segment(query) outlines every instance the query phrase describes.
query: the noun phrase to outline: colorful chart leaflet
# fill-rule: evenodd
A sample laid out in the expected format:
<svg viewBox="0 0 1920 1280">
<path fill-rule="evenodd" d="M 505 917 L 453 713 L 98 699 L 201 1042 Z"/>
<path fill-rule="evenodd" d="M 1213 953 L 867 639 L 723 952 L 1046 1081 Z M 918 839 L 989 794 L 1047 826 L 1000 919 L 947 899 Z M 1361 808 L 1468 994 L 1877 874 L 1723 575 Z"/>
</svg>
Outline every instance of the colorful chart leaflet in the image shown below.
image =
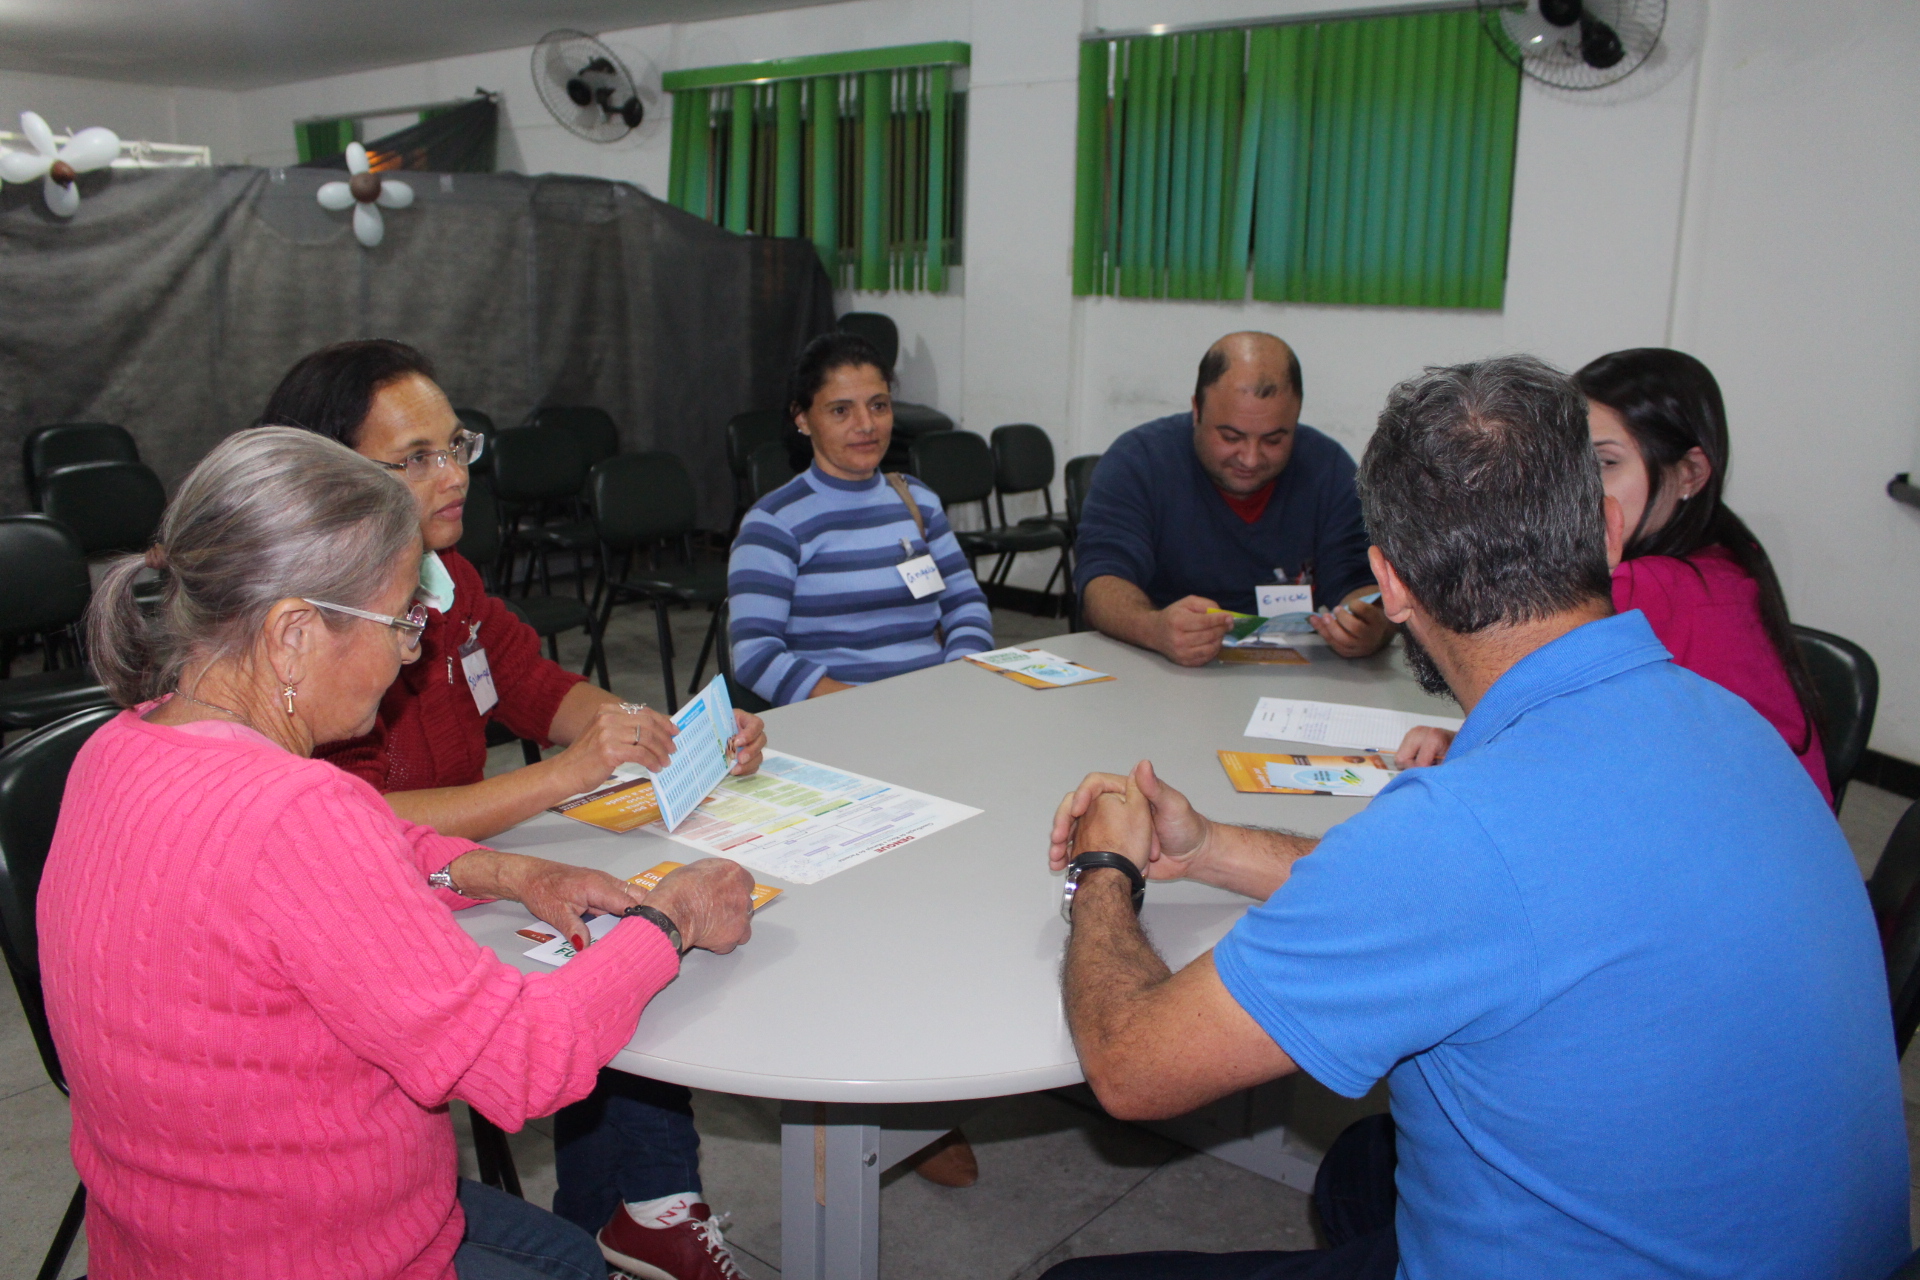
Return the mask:
<svg viewBox="0 0 1920 1280">
<path fill-rule="evenodd" d="M 1047 689 L 1114 680 L 1111 675 L 1095 671 L 1045 650 L 1011 647 L 966 657 L 968 661 L 987 668 L 1031 688 Z"/>
<path fill-rule="evenodd" d="M 979 813 L 978 809 L 770 750 L 757 774 L 727 778 L 671 838 L 707 853 L 731 857 L 755 869 L 797 884 L 812 884 L 863 861 L 929 835 Z"/>
<path fill-rule="evenodd" d="M 1260 697 L 1244 735 L 1355 750 L 1395 752 L 1409 730 L 1420 725 L 1457 731 L 1463 723 L 1462 719 L 1335 703 Z"/>
<path fill-rule="evenodd" d="M 1373 796 L 1396 775 L 1387 759 L 1378 754 L 1322 756 L 1223 751 L 1216 754 L 1236 791 L 1267 794 Z"/>
<path fill-rule="evenodd" d="M 738 729 L 723 676 L 716 676 L 700 694 L 671 717 L 678 731 L 668 766 L 654 774 L 654 793 L 668 831 L 676 831 L 725 778 L 732 761 L 727 747 Z"/>
</svg>

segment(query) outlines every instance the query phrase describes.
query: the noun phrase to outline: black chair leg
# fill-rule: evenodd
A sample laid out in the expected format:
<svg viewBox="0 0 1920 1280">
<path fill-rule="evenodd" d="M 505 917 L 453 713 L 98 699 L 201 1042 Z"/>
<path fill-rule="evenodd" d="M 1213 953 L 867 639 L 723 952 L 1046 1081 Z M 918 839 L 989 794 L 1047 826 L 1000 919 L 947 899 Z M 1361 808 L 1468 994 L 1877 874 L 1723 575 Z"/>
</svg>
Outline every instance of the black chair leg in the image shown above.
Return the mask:
<svg viewBox="0 0 1920 1280">
<path fill-rule="evenodd" d="M 717 669 L 719 669 L 719 660 L 715 642 L 719 632 L 721 613 L 721 607 L 717 604 L 712 607 L 712 619 L 705 635 L 697 661 L 693 679 L 689 686 L 689 695 L 697 693 L 704 674 L 704 665 L 710 653 L 714 653 Z"/>
<path fill-rule="evenodd" d="M 522 738 L 518 740 L 523 750 L 523 756 L 525 763 L 531 765 L 540 763 L 543 757 L 542 751 L 538 743 L 534 739 Z"/>
<path fill-rule="evenodd" d="M 660 654 L 669 715 L 677 711 L 677 692 L 673 676 L 672 663 L 673 645 L 666 600 L 655 599 L 654 604 L 656 616 Z"/>
<path fill-rule="evenodd" d="M 590 606 L 585 626 L 589 637 L 589 648 L 581 673 L 590 677 L 597 665 L 600 675 L 600 688 L 610 689 L 610 676 L 608 672 L 604 643 L 604 635 L 596 620 L 593 608 Z"/>
<path fill-rule="evenodd" d="M 524 1199 L 516 1169 L 505 1133 L 475 1109 L 469 1106 L 478 1169 L 483 1183 Z"/>
<path fill-rule="evenodd" d="M 65 1263 L 84 1219 L 86 1196 L 84 1183 L 77 1186 L 53 1240 L 35 1280 L 55 1280 Z"/>
</svg>

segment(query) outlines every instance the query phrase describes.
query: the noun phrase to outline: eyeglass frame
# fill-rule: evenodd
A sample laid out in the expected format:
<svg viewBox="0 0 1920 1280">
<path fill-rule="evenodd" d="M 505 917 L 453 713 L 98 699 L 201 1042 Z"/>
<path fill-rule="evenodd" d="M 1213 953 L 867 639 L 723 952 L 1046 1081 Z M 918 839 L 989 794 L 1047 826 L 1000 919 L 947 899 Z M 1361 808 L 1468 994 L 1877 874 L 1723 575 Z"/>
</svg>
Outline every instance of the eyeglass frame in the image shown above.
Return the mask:
<svg viewBox="0 0 1920 1280">
<path fill-rule="evenodd" d="M 411 471 L 415 460 L 421 461 L 420 474 L 424 476 L 457 462 L 460 466 L 469 467 L 483 455 L 486 444 L 486 435 L 464 428 L 447 449 L 421 451 L 405 461 L 396 463 L 373 459 L 378 466 L 405 476 Z M 462 460 L 454 455 L 470 442 L 472 451 Z"/>
<path fill-rule="evenodd" d="M 428 621 L 428 610 L 426 605 L 416 602 L 405 617 L 396 617 L 315 599 L 302 597 L 303 602 L 324 609 L 379 623 L 402 633 L 402 643 L 410 652 L 418 649 Z"/>
</svg>

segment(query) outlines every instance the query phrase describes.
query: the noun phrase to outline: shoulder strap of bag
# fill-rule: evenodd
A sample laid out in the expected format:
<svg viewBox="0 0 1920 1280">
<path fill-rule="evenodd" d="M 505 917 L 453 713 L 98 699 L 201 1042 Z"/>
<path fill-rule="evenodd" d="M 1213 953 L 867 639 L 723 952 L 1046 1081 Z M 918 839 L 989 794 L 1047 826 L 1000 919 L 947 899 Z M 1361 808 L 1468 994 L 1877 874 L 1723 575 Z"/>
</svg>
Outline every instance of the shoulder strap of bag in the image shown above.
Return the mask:
<svg viewBox="0 0 1920 1280">
<path fill-rule="evenodd" d="M 931 547 L 927 540 L 926 523 L 922 512 L 912 494 L 903 473 L 889 472 L 883 474 L 887 483 L 901 499 L 906 506 L 922 542 L 927 548 L 927 553 L 931 556 Z M 944 626 L 936 622 L 936 638 L 944 650 Z"/>
</svg>

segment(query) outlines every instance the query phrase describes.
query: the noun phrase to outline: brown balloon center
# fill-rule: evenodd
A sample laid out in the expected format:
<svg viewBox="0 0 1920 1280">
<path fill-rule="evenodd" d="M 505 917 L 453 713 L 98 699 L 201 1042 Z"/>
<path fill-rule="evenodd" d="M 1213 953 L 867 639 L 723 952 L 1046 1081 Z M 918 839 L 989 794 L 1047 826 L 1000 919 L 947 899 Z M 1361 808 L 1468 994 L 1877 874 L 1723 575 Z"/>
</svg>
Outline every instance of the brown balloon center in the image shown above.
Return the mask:
<svg viewBox="0 0 1920 1280">
<path fill-rule="evenodd" d="M 381 180 L 376 174 L 369 172 L 352 175 L 348 182 L 349 189 L 356 201 L 363 203 L 371 203 L 377 200 L 381 186 Z"/>
<path fill-rule="evenodd" d="M 63 160 L 56 160 L 49 169 L 49 175 L 55 183 L 64 187 L 72 185 L 78 175 L 76 170 L 67 162 Z"/>
</svg>

